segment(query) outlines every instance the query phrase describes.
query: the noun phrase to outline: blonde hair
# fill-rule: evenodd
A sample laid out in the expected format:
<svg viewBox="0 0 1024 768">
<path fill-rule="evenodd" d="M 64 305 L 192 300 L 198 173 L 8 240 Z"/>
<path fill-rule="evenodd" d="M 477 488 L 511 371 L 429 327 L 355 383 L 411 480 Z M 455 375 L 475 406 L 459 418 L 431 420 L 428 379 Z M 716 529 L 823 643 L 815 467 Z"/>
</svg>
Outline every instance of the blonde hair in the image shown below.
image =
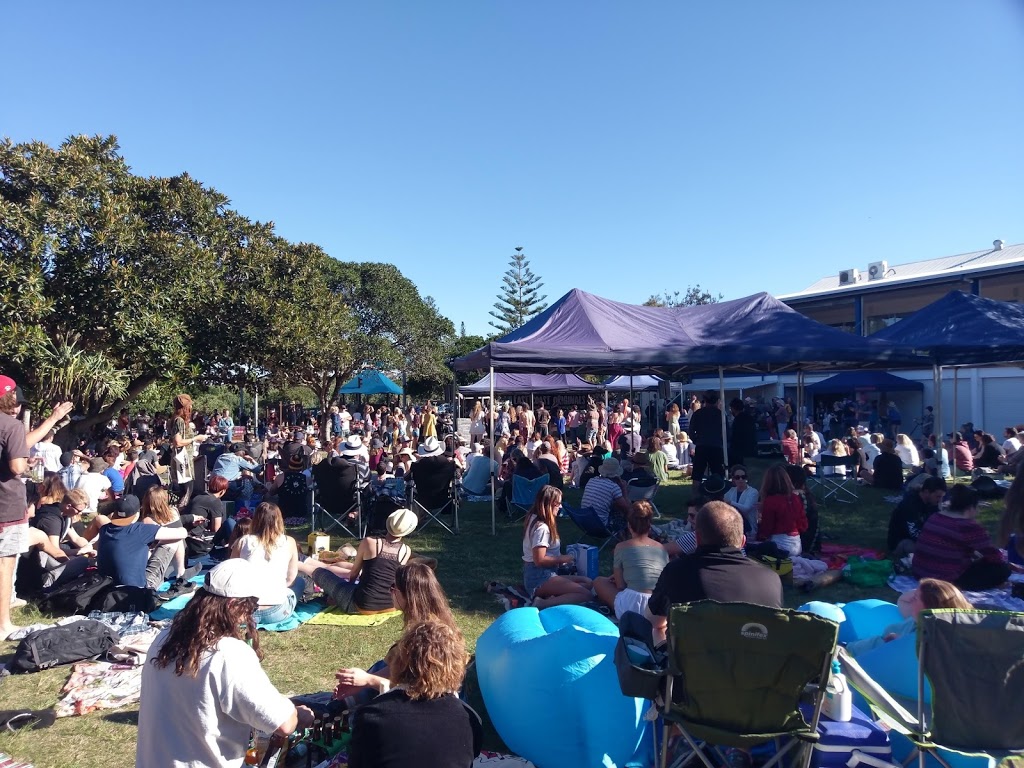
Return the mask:
<svg viewBox="0 0 1024 768">
<path fill-rule="evenodd" d="M 922 604 L 927 609 L 944 609 L 973 610 L 973 606 L 968 602 L 960 590 L 953 584 L 942 580 L 930 578 L 924 578 L 918 584 L 918 594 Z"/>
<path fill-rule="evenodd" d="M 407 627 L 398 642 L 388 655 L 389 675 L 392 684 L 403 686 L 409 698 L 414 700 L 435 699 L 458 691 L 463 682 L 468 657 L 463 636 L 455 626 L 436 620 L 428 620 Z"/>
<path fill-rule="evenodd" d="M 840 439 L 832 439 L 829 443 L 829 449 L 834 456 L 839 457 L 848 455 L 848 451 L 846 446 Z"/>
<path fill-rule="evenodd" d="M 901 446 L 908 447 L 912 446 L 913 444 L 909 437 L 903 433 L 898 433 L 896 437 L 896 444 Z"/>
<path fill-rule="evenodd" d="M 255 536 L 264 549 L 265 558 L 269 561 L 279 539 L 284 533 L 284 525 L 281 510 L 276 504 L 269 502 L 261 502 L 256 508 L 252 518 L 251 535 Z"/>
<path fill-rule="evenodd" d="M 161 487 L 152 486 L 146 494 L 142 501 L 141 510 L 143 518 L 150 517 L 158 524 L 165 525 L 172 522 L 178 518 L 178 513 L 169 504 L 167 491 Z"/>
</svg>

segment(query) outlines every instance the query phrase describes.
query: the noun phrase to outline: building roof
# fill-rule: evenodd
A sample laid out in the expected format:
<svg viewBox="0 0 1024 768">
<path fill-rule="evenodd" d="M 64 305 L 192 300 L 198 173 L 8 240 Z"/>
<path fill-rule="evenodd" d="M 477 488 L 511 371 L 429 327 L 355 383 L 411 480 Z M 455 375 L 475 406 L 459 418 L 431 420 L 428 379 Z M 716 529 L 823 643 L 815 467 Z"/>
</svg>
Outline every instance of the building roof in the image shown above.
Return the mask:
<svg viewBox="0 0 1024 768">
<path fill-rule="evenodd" d="M 818 280 L 810 286 L 800 291 L 777 297 L 784 301 L 836 293 L 862 291 L 867 288 L 878 289 L 935 278 L 950 277 L 981 272 L 996 268 L 1024 264 L 1024 244 L 1005 245 L 1000 249 L 990 248 L 985 250 L 898 265 L 889 263 L 885 278 L 876 280 L 868 280 L 867 265 L 858 268 L 861 275 L 856 283 L 840 284 L 839 269 L 833 274 Z"/>
</svg>

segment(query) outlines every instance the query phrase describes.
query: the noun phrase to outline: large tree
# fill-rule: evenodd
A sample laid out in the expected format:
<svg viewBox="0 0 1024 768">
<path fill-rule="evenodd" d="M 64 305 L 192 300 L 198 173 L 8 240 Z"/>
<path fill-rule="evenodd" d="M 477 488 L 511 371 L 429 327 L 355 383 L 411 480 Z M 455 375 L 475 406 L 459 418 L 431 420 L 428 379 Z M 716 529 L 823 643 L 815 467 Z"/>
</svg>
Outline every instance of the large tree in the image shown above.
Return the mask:
<svg viewBox="0 0 1024 768">
<path fill-rule="evenodd" d="M 503 335 L 520 327 L 527 321 L 547 308 L 546 295 L 538 295 L 543 286 L 539 277 L 531 270 L 529 261 L 523 253 L 523 247 L 517 247 L 509 262 L 510 268 L 504 273 L 498 295 L 498 300 L 489 314 L 497 321 L 489 321 L 490 325 L 498 330 L 499 334 Z"/>
<path fill-rule="evenodd" d="M 723 298 L 722 294 L 715 295 L 697 285 L 688 287 L 686 292 L 682 294 L 678 291 L 670 293 L 666 291 L 658 295 L 652 295 L 644 302 L 644 306 L 665 307 L 696 306 L 717 303 Z"/>
</svg>

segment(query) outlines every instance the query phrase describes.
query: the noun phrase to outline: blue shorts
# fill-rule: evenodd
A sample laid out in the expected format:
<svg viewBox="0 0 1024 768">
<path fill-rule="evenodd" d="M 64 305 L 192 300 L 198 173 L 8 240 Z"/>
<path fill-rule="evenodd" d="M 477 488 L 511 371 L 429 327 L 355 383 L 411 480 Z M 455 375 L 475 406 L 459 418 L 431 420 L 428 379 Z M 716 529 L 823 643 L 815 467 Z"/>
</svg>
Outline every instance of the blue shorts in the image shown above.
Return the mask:
<svg viewBox="0 0 1024 768">
<path fill-rule="evenodd" d="M 538 588 L 548 580 L 557 574 L 555 569 L 538 567 L 533 562 L 524 562 L 523 570 L 524 586 L 530 598 L 533 598 Z"/>
</svg>

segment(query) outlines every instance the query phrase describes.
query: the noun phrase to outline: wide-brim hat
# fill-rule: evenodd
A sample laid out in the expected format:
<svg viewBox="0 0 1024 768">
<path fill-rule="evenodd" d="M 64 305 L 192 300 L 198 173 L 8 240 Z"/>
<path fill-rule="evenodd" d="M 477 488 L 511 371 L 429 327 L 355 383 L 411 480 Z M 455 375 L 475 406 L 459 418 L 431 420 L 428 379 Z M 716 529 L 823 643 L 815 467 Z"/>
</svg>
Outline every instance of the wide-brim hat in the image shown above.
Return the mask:
<svg viewBox="0 0 1024 768">
<path fill-rule="evenodd" d="M 118 499 L 110 515 L 110 523 L 117 526 L 127 526 L 137 521 L 141 506 L 139 499 L 135 495 L 128 494 Z"/>
<path fill-rule="evenodd" d="M 107 469 L 108 465 L 105 459 L 97 457 L 90 460 L 89 471 L 96 473 L 101 473 Z"/>
<path fill-rule="evenodd" d="M 617 459 L 612 457 L 604 459 L 599 468 L 599 476 L 607 478 L 618 478 L 622 476 L 623 470 L 620 463 Z"/>
<path fill-rule="evenodd" d="M 414 455 L 411 449 L 407 447 L 400 449 L 398 456 L 409 456 L 410 458 Z"/>
<path fill-rule="evenodd" d="M 289 457 L 288 464 L 288 469 L 294 471 L 300 471 L 305 469 L 305 460 L 304 455 L 300 452 L 296 452 Z"/>
<path fill-rule="evenodd" d="M 272 605 L 279 601 L 283 590 L 275 585 L 262 569 L 251 562 L 240 558 L 231 558 L 217 565 L 206 574 L 203 586 L 206 592 L 216 596 L 227 598 L 256 598 L 261 605 Z"/>
<path fill-rule="evenodd" d="M 418 447 L 417 451 L 418 455 L 423 457 L 438 456 L 444 452 L 444 446 L 440 444 L 436 437 L 431 436 L 424 439 Z"/>
<path fill-rule="evenodd" d="M 646 465 L 649 460 L 648 454 L 645 452 L 637 452 L 630 457 L 631 462 L 635 465 Z"/>
<path fill-rule="evenodd" d="M 402 538 L 411 534 L 415 531 L 418 525 L 418 519 L 415 513 L 406 508 L 401 508 L 396 510 L 389 515 L 386 521 L 386 528 L 390 535 L 396 538 Z"/>
<path fill-rule="evenodd" d="M 363 444 L 362 438 L 357 434 L 349 436 L 346 442 L 342 444 L 340 451 L 342 455 L 355 455 L 362 452 Z"/>
</svg>

